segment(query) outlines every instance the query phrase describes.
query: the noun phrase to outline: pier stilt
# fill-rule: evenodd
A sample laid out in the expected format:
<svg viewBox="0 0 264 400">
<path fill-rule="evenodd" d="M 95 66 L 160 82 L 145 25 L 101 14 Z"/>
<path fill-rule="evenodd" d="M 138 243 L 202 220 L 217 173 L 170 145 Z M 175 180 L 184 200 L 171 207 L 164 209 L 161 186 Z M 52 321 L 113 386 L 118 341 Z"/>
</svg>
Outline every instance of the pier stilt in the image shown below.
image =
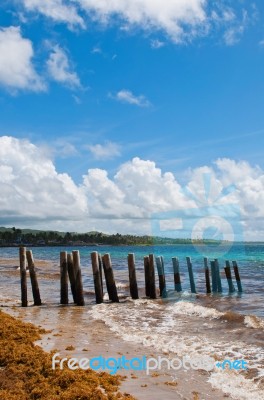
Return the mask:
<svg viewBox="0 0 264 400">
<path fill-rule="evenodd" d="M 195 281 L 194 280 L 192 264 L 191 259 L 190 257 L 186 257 L 187 264 L 188 268 L 189 277 L 190 281 L 191 291 L 192 293 L 196 293 Z"/>
<path fill-rule="evenodd" d="M 70 283 L 71 291 L 73 299 L 73 302 L 76 303 L 76 282 L 74 269 L 73 258 L 72 253 L 68 253 L 67 256 L 67 266 L 69 279 Z"/>
<path fill-rule="evenodd" d="M 94 285 L 95 291 L 96 303 L 99 304 L 103 302 L 103 296 L 101 284 L 101 279 L 99 267 L 99 260 L 98 253 L 96 252 L 92 252 L 91 255 L 92 267 L 93 273 Z"/>
<path fill-rule="evenodd" d="M 119 299 L 115 282 L 110 255 L 109 252 L 102 257 L 103 261 L 104 270 L 106 283 L 107 288 L 109 297 L 110 300 L 114 302 L 119 302 Z"/>
<path fill-rule="evenodd" d="M 179 265 L 179 261 L 177 257 L 173 257 L 172 260 L 174 275 L 174 281 L 175 291 L 180 292 L 182 291 L 182 288 L 180 274 Z"/>
<path fill-rule="evenodd" d="M 238 292 L 242 293 L 241 292 L 243 291 L 242 288 L 240 277 L 238 266 L 236 261 L 232 261 L 234 271 L 237 284 L 238 290 Z"/>
<path fill-rule="evenodd" d="M 149 257 L 149 291 L 150 291 L 149 295 L 151 299 L 156 299 L 156 291 L 155 274 L 155 261 L 154 254 L 150 254 Z"/>
<path fill-rule="evenodd" d="M 20 247 L 19 250 L 20 271 L 21 287 L 21 303 L 22 307 L 26 307 L 28 306 L 27 293 L 27 284 L 26 265 L 26 248 L 24 247 Z"/>
<path fill-rule="evenodd" d="M 29 251 L 26 251 L 26 256 L 29 269 L 33 297 L 34 303 L 35 306 L 39 306 L 42 304 L 41 301 L 39 287 L 36 273 L 35 269 L 35 265 L 32 251 L 31 250 L 27 250 Z"/>
<path fill-rule="evenodd" d="M 218 289 L 217 280 L 216 268 L 215 261 L 211 261 L 210 264 L 211 264 L 211 268 L 212 284 L 212 291 L 213 293 L 217 293 L 217 287 Z"/>
<path fill-rule="evenodd" d="M 130 292 L 132 299 L 137 299 L 139 298 L 138 293 L 138 289 L 136 276 L 135 261 L 135 257 L 133 253 L 129 253 L 131 254 L 128 254 L 128 266 L 129 276 L 130 288 Z"/>
<path fill-rule="evenodd" d="M 206 284 L 206 290 L 207 294 L 210 294 L 211 292 L 210 275 L 210 273 L 208 265 L 208 258 L 206 257 L 204 257 L 204 268 Z"/>
<path fill-rule="evenodd" d="M 219 264 L 218 259 L 213 260 L 215 261 L 216 274 L 217 282 L 217 290 L 220 294 L 222 291 L 222 285 L 220 272 L 220 268 Z"/>
<path fill-rule="evenodd" d="M 83 290 L 82 276 L 81 272 L 80 259 L 80 254 L 78 250 L 76 250 L 72 252 L 73 258 L 73 262 L 75 275 L 75 279 L 76 285 L 75 284 L 76 296 L 76 305 L 80 306 L 84 306 L 85 304 Z"/>
<path fill-rule="evenodd" d="M 60 253 L 60 304 L 61 304 L 65 305 L 69 303 L 68 292 L 68 278 L 67 259 L 67 252 L 65 251 L 61 252 Z"/>
<path fill-rule="evenodd" d="M 236 291 L 235 290 L 232 279 L 231 268 L 230 263 L 227 259 L 225 263 L 226 264 L 225 269 L 224 267 L 225 271 L 226 277 L 229 288 L 229 292 L 231 293 Z"/>
<path fill-rule="evenodd" d="M 158 274 L 159 279 L 159 283 L 160 297 L 166 297 L 166 283 L 165 278 L 164 265 L 163 258 L 159 257 L 156 257 L 156 263 Z"/>
<path fill-rule="evenodd" d="M 150 281 L 149 277 L 150 273 L 150 263 L 149 258 L 150 257 L 146 256 L 144 258 L 144 266 L 145 284 L 145 293 L 148 298 L 150 295 Z"/>
</svg>

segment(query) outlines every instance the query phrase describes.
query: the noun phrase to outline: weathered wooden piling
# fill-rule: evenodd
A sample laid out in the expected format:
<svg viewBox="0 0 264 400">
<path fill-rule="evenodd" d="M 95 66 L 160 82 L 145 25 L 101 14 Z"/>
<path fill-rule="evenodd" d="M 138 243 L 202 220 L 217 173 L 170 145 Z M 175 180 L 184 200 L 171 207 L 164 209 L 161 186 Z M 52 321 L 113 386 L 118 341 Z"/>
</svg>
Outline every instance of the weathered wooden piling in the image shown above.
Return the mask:
<svg viewBox="0 0 264 400">
<path fill-rule="evenodd" d="M 103 296 L 101 284 L 101 279 L 99 267 L 99 261 L 98 252 L 92 252 L 91 254 L 91 258 L 93 274 L 94 283 L 95 291 L 96 303 L 99 304 L 103 302 Z"/>
<path fill-rule="evenodd" d="M 237 284 L 238 290 L 238 292 L 242 292 L 243 291 L 242 288 L 240 277 L 238 266 L 236 261 L 232 261 L 234 271 Z"/>
<path fill-rule="evenodd" d="M 72 251 L 73 261 L 74 270 L 75 274 L 75 280 L 76 300 L 76 305 L 80 306 L 84 306 L 85 304 L 83 290 L 82 276 L 81 272 L 80 259 L 80 255 L 78 250 L 74 250 L 76 251 Z"/>
<path fill-rule="evenodd" d="M 160 256 L 162 266 L 163 272 L 164 277 L 165 275 L 165 270 L 164 257 L 162 256 Z"/>
<path fill-rule="evenodd" d="M 189 277 L 190 281 L 191 291 L 192 293 L 196 293 L 196 290 L 194 278 L 192 264 L 191 259 L 190 257 L 186 257 L 187 264 L 188 268 Z"/>
<path fill-rule="evenodd" d="M 139 298 L 138 293 L 138 289 L 136 276 L 135 261 L 135 257 L 133 253 L 129 253 L 127 258 L 128 262 L 129 279 L 130 285 L 130 292 L 132 299 L 137 299 Z"/>
<path fill-rule="evenodd" d="M 212 284 L 212 291 L 213 293 L 217 293 L 217 287 L 218 289 L 217 280 L 216 268 L 215 261 L 211 261 L 210 264 L 211 264 L 211 268 Z"/>
<path fill-rule="evenodd" d="M 32 251 L 31 250 L 27 250 L 29 251 L 26 251 L 26 256 L 29 269 L 30 277 L 31 282 L 34 305 L 39 306 L 42 304 L 41 301 L 39 287 L 36 273 L 35 269 L 35 265 Z"/>
<path fill-rule="evenodd" d="M 74 268 L 73 259 L 72 253 L 68 253 L 67 256 L 67 266 L 69 279 L 70 283 L 71 291 L 73 299 L 73 302 L 76 303 L 76 285 Z"/>
<path fill-rule="evenodd" d="M 156 263 L 158 274 L 159 279 L 159 283 L 160 297 L 165 297 L 166 295 L 166 283 L 165 278 L 164 263 L 163 259 L 160 255 L 160 257 L 156 257 Z"/>
<path fill-rule="evenodd" d="M 150 295 L 150 289 L 149 282 L 150 284 L 149 277 L 149 273 L 150 263 L 149 258 L 150 257 L 146 256 L 144 258 L 144 267 L 145 283 L 145 293 L 148 298 Z"/>
<path fill-rule="evenodd" d="M 60 253 L 60 304 L 62 304 L 64 305 L 69 303 L 68 292 L 68 278 L 67 259 L 67 252 L 65 251 L 61 252 Z"/>
<path fill-rule="evenodd" d="M 102 263 L 102 258 L 100 254 L 98 252 L 99 271 L 100 275 L 101 287 L 102 292 L 102 296 L 104 295 L 103 282 L 103 278 Z"/>
<path fill-rule="evenodd" d="M 210 273 L 208 263 L 208 258 L 206 257 L 204 257 L 204 268 L 205 276 L 206 286 L 206 290 L 207 294 L 210 294 L 211 292 L 210 275 Z"/>
<path fill-rule="evenodd" d="M 28 306 L 27 293 L 27 285 L 26 266 L 26 248 L 24 247 L 20 247 L 19 250 L 20 271 L 21 287 L 21 303 L 22 307 L 26 307 Z"/>
<path fill-rule="evenodd" d="M 180 274 L 179 265 L 179 261 L 177 257 L 173 257 L 172 260 L 174 275 L 174 281 L 175 289 L 177 292 L 181 292 L 182 290 Z"/>
<path fill-rule="evenodd" d="M 117 290 L 114 277 L 110 255 L 109 252 L 102 257 L 104 270 L 106 283 L 109 299 L 114 302 L 119 302 L 119 298 L 117 292 Z"/>
<path fill-rule="evenodd" d="M 226 276 L 227 281 L 229 288 L 229 292 L 231 293 L 235 291 L 235 290 L 232 279 L 231 268 L 230 263 L 227 259 L 225 263 L 226 264 L 225 268 L 224 268 Z"/>
<path fill-rule="evenodd" d="M 220 294 L 222 291 L 222 285 L 220 272 L 220 268 L 219 264 L 218 259 L 213 260 L 215 261 L 216 274 L 217 282 L 217 290 Z"/>
<path fill-rule="evenodd" d="M 149 274 L 148 278 L 149 282 L 149 297 L 152 299 L 156 299 L 156 293 L 155 274 L 155 261 L 154 254 L 150 254 L 149 257 Z"/>
</svg>

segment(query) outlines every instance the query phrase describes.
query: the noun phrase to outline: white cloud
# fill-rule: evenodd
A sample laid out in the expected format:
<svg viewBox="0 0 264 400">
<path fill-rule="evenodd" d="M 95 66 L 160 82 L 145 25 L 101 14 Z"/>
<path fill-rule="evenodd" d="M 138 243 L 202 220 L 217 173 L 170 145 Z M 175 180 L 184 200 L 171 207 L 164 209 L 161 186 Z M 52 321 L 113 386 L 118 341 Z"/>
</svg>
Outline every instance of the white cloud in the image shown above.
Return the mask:
<svg viewBox="0 0 264 400">
<path fill-rule="evenodd" d="M 135 105 L 141 107 L 149 107 L 150 105 L 150 103 L 146 97 L 142 95 L 137 96 L 132 93 L 131 91 L 123 89 L 116 93 L 115 95 L 109 94 L 109 97 L 114 99 L 123 103 L 127 103 L 133 105 Z"/>
<path fill-rule="evenodd" d="M 156 49 L 158 49 L 165 46 L 165 42 L 161 41 L 157 39 L 153 39 L 155 40 L 151 40 L 150 45 L 151 43 L 151 48 Z"/>
<path fill-rule="evenodd" d="M 4 136 L 0 138 L 0 166 L 1 170 L 0 179 L 0 188 L 1 192 L 0 205 L 0 219 L 3 224 L 5 220 L 16 221 L 32 220 L 36 222 L 40 220 L 73 220 L 83 214 L 87 211 L 87 201 L 81 189 L 76 186 L 68 174 L 64 173 L 57 173 L 54 165 L 51 160 L 47 158 L 41 149 L 27 141 Z"/>
<path fill-rule="evenodd" d="M 75 26 L 79 26 L 85 29 L 85 24 L 83 18 L 79 15 L 77 10 L 75 6 L 70 2 L 66 2 L 62 0 L 50 0 L 46 1 L 40 0 L 23 0 L 24 5 L 27 11 L 31 11 L 38 12 L 58 22 L 63 22 L 67 23 L 70 27 Z"/>
<path fill-rule="evenodd" d="M 79 4 L 92 18 L 105 24 L 111 21 L 118 16 L 127 27 L 137 25 L 146 30 L 160 30 L 164 31 L 176 42 L 181 42 L 186 37 L 195 36 L 203 25 L 207 23 L 206 10 L 207 0 L 167 0 L 165 5 L 163 0 L 125 0 L 77 0 Z"/>
<path fill-rule="evenodd" d="M 58 173 L 52 161 L 43 153 L 42 149 L 24 140 L 20 140 L 10 137 L 0 137 L 0 225 L 33 226 L 41 228 L 80 231 L 87 231 L 94 228 L 101 231 L 126 233 L 151 234 L 151 221 L 153 213 L 177 211 L 171 218 L 172 223 L 177 222 L 179 228 L 183 227 L 182 235 L 190 237 L 195 221 L 203 221 L 214 212 L 217 217 L 210 219 L 221 224 L 217 226 L 224 229 L 230 224 L 238 229 L 239 235 L 243 233 L 246 240 L 264 240 L 264 171 L 244 161 L 237 162 L 229 159 L 218 159 L 213 166 L 205 166 L 189 170 L 185 184 L 180 184 L 171 172 L 164 172 L 152 161 L 136 157 L 120 166 L 114 176 L 110 177 L 106 170 L 96 168 L 88 170 L 80 185 L 76 185 L 67 173 Z M 171 222 L 165 219 L 162 226 L 169 227 Z"/>
<path fill-rule="evenodd" d="M 225 32 L 223 38 L 226 45 L 231 46 L 237 44 L 240 40 L 247 27 L 249 20 L 248 14 L 246 10 L 243 10 L 242 15 L 242 20 L 240 21 L 236 21 L 233 23 L 231 25 Z"/>
<path fill-rule="evenodd" d="M 48 71 L 52 79 L 67 86 L 71 88 L 76 88 L 81 87 L 80 80 L 76 72 L 72 71 L 71 68 L 68 57 L 65 51 L 56 44 L 52 51 L 48 60 L 47 61 L 47 65 Z"/>
<path fill-rule="evenodd" d="M 46 89 L 45 84 L 37 73 L 32 62 L 34 54 L 33 46 L 31 41 L 22 37 L 20 29 L 21 28 L 12 26 L 7 28 L 0 28 L 0 84 L 12 91 L 21 90 L 42 91 Z"/>
<path fill-rule="evenodd" d="M 106 142 L 102 145 L 103 144 L 90 145 L 86 146 L 89 151 L 91 152 L 95 159 L 100 159 L 107 160 L 112 159 L 121 155 L 121 151 L 120 153 L 121 147 L 116 143 L 110 142 Z"/>
</svg>

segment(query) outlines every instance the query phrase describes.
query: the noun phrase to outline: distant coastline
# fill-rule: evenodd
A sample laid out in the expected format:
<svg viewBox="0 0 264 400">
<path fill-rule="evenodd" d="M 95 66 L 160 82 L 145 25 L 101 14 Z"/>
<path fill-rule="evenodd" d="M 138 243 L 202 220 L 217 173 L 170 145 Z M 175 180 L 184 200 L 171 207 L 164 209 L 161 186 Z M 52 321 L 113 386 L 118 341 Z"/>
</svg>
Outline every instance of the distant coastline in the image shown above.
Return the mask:
<svg viewBox="0 0 264 400">
<path fill-rule="evenodd" d="M 141 235 L 143 236 L 126 234 L 125 236 L 118 233 L 114 234 L 106 234 L 101 232 L 93 231 L 85 233 L 51 231 L 26 229 L 0 227 L 0 247 L 18 247 L 22 245 L 33 247 L 73 247 L 110 246 L 132 246 L 175 245 L 188 245 L 192 244 L 199 245 L 214 245 L 227 244 L 231 242 L 211 239 L 207 239 L 175 238 L 164 237 Z M 261 244 L 264 242 L 244 242 L 236 242 L 236 244 Z"/>
</svg>

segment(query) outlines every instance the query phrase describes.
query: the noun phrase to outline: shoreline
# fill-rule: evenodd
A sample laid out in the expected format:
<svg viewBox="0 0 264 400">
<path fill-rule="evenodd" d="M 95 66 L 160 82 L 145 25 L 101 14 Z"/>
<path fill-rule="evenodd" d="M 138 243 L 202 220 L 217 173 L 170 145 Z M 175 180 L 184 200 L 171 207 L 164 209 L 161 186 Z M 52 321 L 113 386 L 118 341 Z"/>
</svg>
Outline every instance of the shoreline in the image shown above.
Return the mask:
<svg viewBox="0 0 264 400">
<path fill-rule="evenodd" d="M 32 307 L 24 309 L 19 306 L 5 307 L 5 312 L 24 322 L 29 322 L 48 331 L 41 339 L 36 342 L 44 351 L 55 351 L 60 354 L 60 358 L 65 357 L 70 358 L 95 357 L 102 356 L 106 358 L 113 357 L 117 358 L 123 355 L 128 359 L 144 356 L 151 357 L 166 356 L 165 352 L 158 352 L 141 345 L 136 345 L 123 340 L 110 330 L 103 321 L 89 319 L 87 313 L 87 307 L 67 307 L 55 305 Z M 172 375 L 171 371 L 163 370 L 148 375 L 143 371 L 118 371 L 118 374 L 127 378 L 119 384 L 121 392 L 130 394 L 139 400 L 152 400 L 156 398 L 164 398 L 168 400 L 183 399 L 193 400 L 204 399 L 214 399 L 218 400 L 230 397 L 219 390 L 212 387 L 206 380 L 209 376 L 205 371 L 190 371 L 186 372 L 182 370 Z"/>
</svg>

